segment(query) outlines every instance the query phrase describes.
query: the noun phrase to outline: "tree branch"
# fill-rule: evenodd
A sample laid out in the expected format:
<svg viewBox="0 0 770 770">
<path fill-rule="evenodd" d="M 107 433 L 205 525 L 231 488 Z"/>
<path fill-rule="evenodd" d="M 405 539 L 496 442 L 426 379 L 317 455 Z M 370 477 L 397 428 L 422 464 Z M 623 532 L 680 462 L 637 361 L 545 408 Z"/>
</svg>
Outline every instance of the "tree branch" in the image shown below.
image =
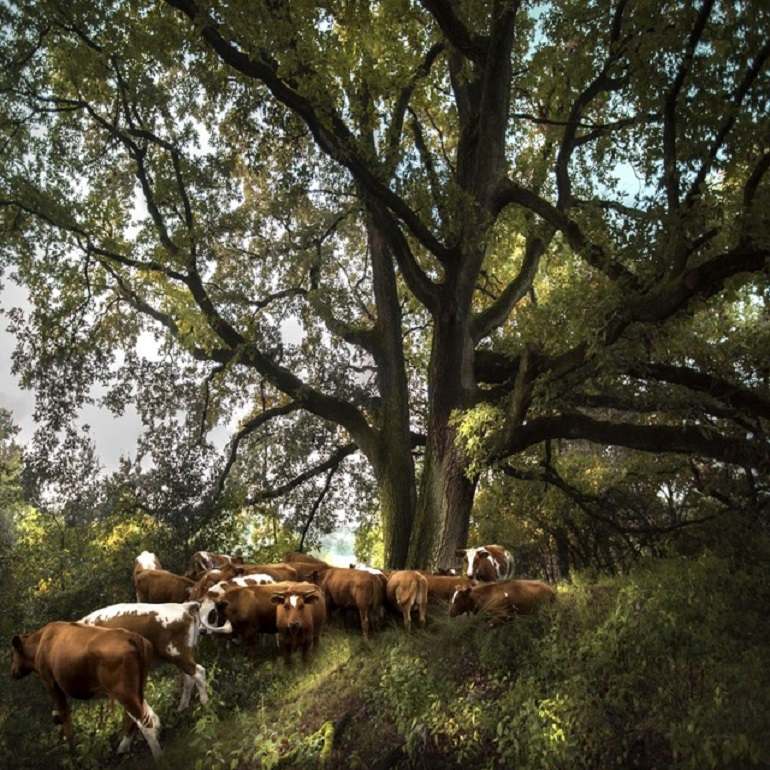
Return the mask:
<svg viewBox="0 0 770 770">
<path fill-rule="evenodd" d="M 494 459 L 498 460 L 550 439 L 583 439 L 600 444 L 622 446 L 647 452 L 694 454 L 741 466 L 770 468 L 770 448 L 765 441 L 742 440 L 720 434 L 713 430 L 698 426 L 642 425 L 627 423 L 615 423 L 594 419 L 579 413 L 567 413 L 562 415 L 537 418 L 521 426 L 504 447 L 495 454 Z"/>
<path fill-rule="evenodd" d="M 310 479 L 326 471 L 336 467 L 348 456 L 356 452 L 359 448 L 354 444 L 348 444 L 337 448 L 325 461 L 309 468 L 291 480 L 273 489 L 261 491 L 247 498 L 244 505 L 253 505 L 281 497 Z"/>
</svg>

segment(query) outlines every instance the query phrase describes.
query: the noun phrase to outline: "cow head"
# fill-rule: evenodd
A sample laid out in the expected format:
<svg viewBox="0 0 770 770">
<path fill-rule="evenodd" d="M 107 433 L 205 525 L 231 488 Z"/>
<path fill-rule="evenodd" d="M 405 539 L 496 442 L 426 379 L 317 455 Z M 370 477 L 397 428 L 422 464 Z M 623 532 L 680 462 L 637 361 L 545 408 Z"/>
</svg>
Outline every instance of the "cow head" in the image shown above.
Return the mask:
<svg viewBox="0 0 770 770">
<path fill-rule="evenodd" d="M 157 556 L 153 553 L 145 550 L 140 553 L 135 559 L 134 566 L 135 571 L 138 570 L 159 570 L 163 568 Z"/>
<path fill-rule="evenodd" d="M 462 614 L 475 612 L 475 605 L 473 601 L 471 586 L 458 586 L 455 591 L 450 601 L 449 610 L 450 617 L 455 617 Z"/>
<path fill-rule="evenodd" d="M 291 634 L 299 634 L 307 625 L 308 621 L 305 612 L 305 607 L 319 600 L 319 595 L 315 590 L 301 593 L 275 593 L 271 598 L 272 603 L 277 607 L 276 624 L 279 629 L 286 629 Z"/>
<path fill-rule="evenodd" d="M 478 548 L 458 549 L 456 554 L 465 558 L 465 573 L 467 577 L 476 580 L 491 582 L 497 580 L 498 574 L 495 562 L 491 553 L 484 547 Z"/>
<path fill-rule="evenodd" d="M 25 640 L 30 635 L 14 635 L 11 641 L 12 645 L 12 653 L 11 676 L 15 679 L 21 679 L 34 671 L 34 658 L 29 651 L 25 649 Z"/>
</svg>

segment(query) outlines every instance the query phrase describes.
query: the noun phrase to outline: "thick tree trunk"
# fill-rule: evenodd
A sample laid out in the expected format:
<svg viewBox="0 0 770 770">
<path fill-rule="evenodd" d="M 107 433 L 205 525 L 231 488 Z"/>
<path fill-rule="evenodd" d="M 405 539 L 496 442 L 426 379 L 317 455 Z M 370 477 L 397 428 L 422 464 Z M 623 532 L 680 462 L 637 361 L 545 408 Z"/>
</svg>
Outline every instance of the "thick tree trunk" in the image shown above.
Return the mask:
<svg viewBox="0 0 770 770">
<path fill-rule="evenodd" d="M 414 467 L 410 453 L 408 449 L 405 455 L 391 454 L 384 465 L 379 468 L 377 475 L 379 503 L 382 523 L 385 557 L 385 567 L 392 569 L 403 569 L 407 563 L 410 538 L 412 532 L 416 499 Z"/>
<path fill-rule="evenodd" d="M 385 565 L 389 568 L 402 568 L 406 565 L 415 512 L 416 490 L 415 473 L 411 442 L 408 383 L 403 348 L 401 311 L 392 256 L 380 231 L 370 217 L 367 223 L 369 245 L 372 258 L 373 284 L 377 309 L 377 336 L 372 349 L 377 366 L 377 382 L 382 404 L 380 419 L 380 446 L 377 460 L 373 464 L 377 480 L 384 539 Z"/>
<path fill-rule="evenodd" d="M 473 353 L 467 332 L 467 319 L 454 310 L 435 321 L 431 355 L 429 383 L 429 414 L 426 447 L 413 535 L 409 553 L 409 565 L 416 567 L 445 567 L 454 564 L 456 549 L 466 544 L 470 516 L 476 485 L 476 479 L 469 479 L 466 473 L 467 461 L 462 450 L 456 443 L 456 431 L 450 424 L 452 411 L 463 407 L 464 394 L 472 367 Z"/>
</svg>

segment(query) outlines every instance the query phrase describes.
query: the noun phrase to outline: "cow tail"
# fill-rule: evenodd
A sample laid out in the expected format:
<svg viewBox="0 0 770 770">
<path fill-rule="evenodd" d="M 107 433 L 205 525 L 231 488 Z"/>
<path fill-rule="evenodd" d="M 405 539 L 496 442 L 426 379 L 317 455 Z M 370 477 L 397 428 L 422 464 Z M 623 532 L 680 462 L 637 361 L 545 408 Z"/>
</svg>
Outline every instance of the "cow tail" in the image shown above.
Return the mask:
<svg viewBox="0 0 770 770">
<path fill-rule="evenodd" d="M 418 586 L 416 581 L 412 581 L 406 586 L 398 585 L 396 589 L 396 599 L 399 606 L 407 602 L 415 602 L 417 598 L 417 592 Z"/>
</svg>

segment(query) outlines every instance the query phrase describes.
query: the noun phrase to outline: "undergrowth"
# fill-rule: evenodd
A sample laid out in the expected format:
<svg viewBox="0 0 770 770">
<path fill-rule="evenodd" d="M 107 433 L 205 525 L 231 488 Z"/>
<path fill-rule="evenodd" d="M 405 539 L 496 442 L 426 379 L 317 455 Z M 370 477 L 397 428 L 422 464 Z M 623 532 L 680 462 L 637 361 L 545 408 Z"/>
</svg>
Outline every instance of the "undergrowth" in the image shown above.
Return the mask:
<svg viewBox="0 0 770 770">
<path fill-rule="evenodd" d="M 450 619 L 440 612 L 433 612 L 428 628 L 408 635 L 395 625 L 380 631 L 367 645 L 355 629 L 329 628 L 311 665 L 286 668 L 271 644 L 257 648 L 253 656 L 220 640 L 206 639 L 199 656 L 209 672 L 211 702 L 179 715 L 175 710 L 180 687 L 173 670 L 153 672 L 146 697 L 163 720 L 164 767 L 239 770 L 254 768 L 455 768 L 536 770 L 586 768 L 727 768 L 770 767 L 770 582 L 764 560 L 741 563 L 708 553 L 696 558 L 659 560 L 642 565 L 628 575 L 599 583 L 580 580 L 561 587 L 554 608 L 492 628 L 484 617 Z M 131 756 L 117 759 L 113 753 L 118 738 L 120 711 L 93 704 L 74 706 L 79 748 L 73 757 L 56 741 L 43 688 L 33 681 L 12 712 L 8 701 L 2 701 L 0 749 L 15 752 L 15 767 L 148 768 L 150 756 L 144 743 L 136 740 Z M 30 725 L 37 727 L 34 743 L 20 736 L 29 734 Z"/>
</svg>

